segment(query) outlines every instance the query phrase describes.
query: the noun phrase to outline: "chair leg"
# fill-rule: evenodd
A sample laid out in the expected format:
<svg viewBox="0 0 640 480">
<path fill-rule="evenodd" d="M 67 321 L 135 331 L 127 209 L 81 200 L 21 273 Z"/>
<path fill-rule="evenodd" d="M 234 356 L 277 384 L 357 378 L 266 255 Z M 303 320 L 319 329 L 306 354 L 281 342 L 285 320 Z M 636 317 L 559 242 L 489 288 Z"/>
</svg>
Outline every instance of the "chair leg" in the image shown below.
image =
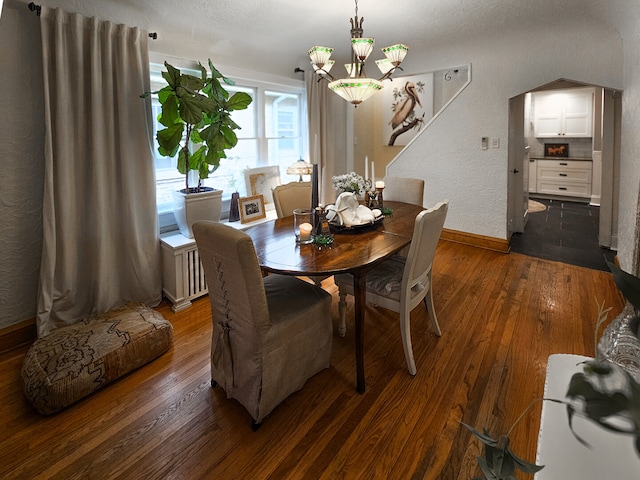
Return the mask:
<svg viewBox="0 0 640 480">
<path fill-rule="evenodd" d="M 347 310 L 346 302 L 346 298 L 347 294 L 339 289 L 339 304 L 338 302 L 339 320 L 338 333 L 340 337 L 344 337 L 346 333 L 346 308 Z"/>
<path fill-rule="evenodd" d="M 413 354 L 410 329 L 410 313 L 405 306 L 400 313 L 400 322 L 401 334 L 405 356 L 405 357 L 409 372 L 412 375 L 416 375 L 417 371 Z"/>
<path fill-rule="evenodd" d="M 429 315 L 431 319 L 433 325 L 437 336 L 441 336 L 441 329 L 437 320 L 435 309 L 433 303 L 431 283 L 430 281 L 429 289 L 428 293 L 423 299 Z"/>
</svg>

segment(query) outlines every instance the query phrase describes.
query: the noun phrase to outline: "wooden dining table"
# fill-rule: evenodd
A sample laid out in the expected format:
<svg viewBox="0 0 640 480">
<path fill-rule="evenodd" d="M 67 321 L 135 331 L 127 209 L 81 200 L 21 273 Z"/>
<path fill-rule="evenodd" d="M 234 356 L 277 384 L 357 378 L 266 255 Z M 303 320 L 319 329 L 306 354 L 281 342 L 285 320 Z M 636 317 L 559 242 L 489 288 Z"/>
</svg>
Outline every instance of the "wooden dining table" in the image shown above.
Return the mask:
<svg viewBox="0 0 640 480">
<path fill-rule="evenodd" d="M 333 231 L 334 241 L 330 246 L 322 246 L 314 244 L 296 244 L 293 228 L 293 215 L 253 226 L 245 230 L 253 241 L 261 268 L 266 272 L 299 276 L 323 276 L 349 272 L 354 278 L 354 312 L 357 391 L 363 394 L 365 390 L 364 352 L 364 327 L 366 296 L 366 275 L 368 270 L 410 244 L 413 233 L 415 218 L 424 207 L 406 203 L 385 201 L 384 206 L 393 210 L 384 219 L 369 226 Z"/>
</svg>

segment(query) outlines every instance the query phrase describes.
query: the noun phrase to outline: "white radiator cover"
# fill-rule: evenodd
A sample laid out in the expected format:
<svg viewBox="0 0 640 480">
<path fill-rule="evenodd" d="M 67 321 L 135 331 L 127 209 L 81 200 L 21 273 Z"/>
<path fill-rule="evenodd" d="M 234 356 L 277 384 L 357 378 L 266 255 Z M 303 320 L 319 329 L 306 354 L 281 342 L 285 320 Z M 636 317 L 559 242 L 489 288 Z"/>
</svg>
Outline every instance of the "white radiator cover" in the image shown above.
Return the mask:
<svg viewBox="0 0 640 480">
<path fill-rule="evenodd" d="M 208 293 L 208 288 L 196 244 L 195 239 L 187 237 L 178 232 L 171 232 L 160 236 L 162 259 L 162 287 L 164 296 L 172 302 L 172 308 L 175 313 L 191 306 L 193 300 Z M 264 218 L 243 224 L 239 221 L 231 223 L 223 222 L 227 225 L 236 229 L 243 230 L 257 224 L 275 220 L 277 216 L 274 207 L 266 208 L 266 214 Z"/>
<path fill-rule="evenodd" d="M 162 278 L 163 293 L 173 304 L 172 308 L 175 313 L 191 306 L 192 300 L 208 293 L 204 272 L 200 259 L 195 241 L 178 233 L 174 233 L 161 237 L 162 265 Z"/>
</svg>

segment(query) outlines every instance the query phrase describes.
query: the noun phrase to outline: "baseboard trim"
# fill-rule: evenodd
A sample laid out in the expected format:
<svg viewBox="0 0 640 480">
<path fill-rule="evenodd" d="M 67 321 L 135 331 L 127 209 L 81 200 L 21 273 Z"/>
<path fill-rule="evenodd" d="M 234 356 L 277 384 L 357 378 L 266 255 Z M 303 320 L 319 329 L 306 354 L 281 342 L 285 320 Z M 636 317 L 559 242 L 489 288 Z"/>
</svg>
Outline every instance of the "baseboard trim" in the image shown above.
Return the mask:
<svg viewBox="0 0 640 480">
<path fill-rule="evenodd" d="M 0 353 L 4 353 L 14 349 L 34 342 L 37 337 L 37 331 L 35 318 L 34 318 L 0 329 Z"/>
<path fill-rule="evenodd" d="M 444 240 L 482 248 L 503 253 L 508 253 L 510 250 L 509 240 L 490 237 L 464 232 L 447 229 L 443 229 L 440 238 Z"/>
</svg>

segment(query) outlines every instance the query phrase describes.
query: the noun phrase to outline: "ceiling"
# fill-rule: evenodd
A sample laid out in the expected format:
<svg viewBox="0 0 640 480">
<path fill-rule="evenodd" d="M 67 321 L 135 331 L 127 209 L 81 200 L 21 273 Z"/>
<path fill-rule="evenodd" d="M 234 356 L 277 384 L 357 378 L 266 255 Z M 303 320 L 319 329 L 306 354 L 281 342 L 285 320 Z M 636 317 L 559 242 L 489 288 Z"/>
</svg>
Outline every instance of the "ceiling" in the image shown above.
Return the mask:
<svg viewBox="0 0 640 480">
<path fill-rule="evenodd" d="M 168 55 L 183 57 L 186 50 L 194 52 L 191 58 L 201 60 L 211 59 L 216 63 L 293 76 L 294 67 L 309 67 L 306 50 L 313 45 L 333 46 L 338 63 L 345 61 L 349 51 L 349 19 L 355 15 L 355 0 L 324 0 L 316 2 L 300 0 L 106 0 L 89 2 L 85 0 L 43 0 L 42 5 L 53 7 L 143 28 L 159 35 L 149 49 Z M 473 41 L 480 36 L 503 34 L 512 30 L 561 28 L 571 22 L 610 24 L 608 2 L 600 0 L 392 0 L 358 0 L 358 16 L 364 18 L 364 35 L 375 37 L 377 48 L 399 42 L 409 45 L 408 65 L 412 50 L 426 51 L 448 43 Z M 376 59 L 383 55 L 377 50 Z"/>
</svg>

